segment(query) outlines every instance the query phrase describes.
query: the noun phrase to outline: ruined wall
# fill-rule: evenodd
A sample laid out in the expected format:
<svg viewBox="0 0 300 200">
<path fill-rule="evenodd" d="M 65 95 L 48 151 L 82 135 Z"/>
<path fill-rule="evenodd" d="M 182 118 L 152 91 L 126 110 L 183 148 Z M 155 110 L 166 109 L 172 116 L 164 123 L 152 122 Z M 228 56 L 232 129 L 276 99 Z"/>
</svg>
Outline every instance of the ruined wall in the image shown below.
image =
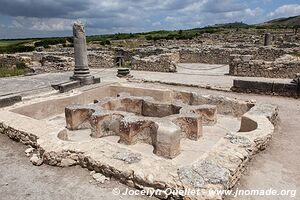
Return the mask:
<svg viewBox="0 0 300 200">
<path fill-rule="evenodd" d="M 17 55 L 13 54 L 11 55 L 7 54 L 4 54 L 0 55 L 0 67 L 3 66 L 8 67 L 12 67 L 16 65 L 17 63 L 22 61 L 21 57 Z"/>
<path fill-rule="evenodd" d="M 167 53 L 165 54 L 161 54 L 157 56 L 151 56 L 142 58 L 138 56 L 134 56 L 132 62 L 132 69 L 135 70 L 151 71 L 168 72 L 176 72 L 176 61 L 179 61 L 179 54 L 177 53 Z"/>
<path fill-rule="evenodd" d="M 231 55 L 230 67 L 229 74 L 235 76 L 259 77 L 276 78 L 294 78 L 295 74 L 300 72 L 300 60 L 299 58 L 287 55 L 273 61 L 255 60 L 254 56 L 248 55 Z"/>
<path fill-rule="evenodd" d="M 164 53 L 171 52 L 167 49 L 163 48 L 158 48 L 149 47 L 145 48 L 137 48 L 133 49 L 121 48 L 115 48 L 111 49 L 115 52 L 115 56 L 119 56 L 119 55 L 123 56 L 125 62 L 126 61 L 131 61 L 133 60 L 133 56 L 138 56 L 142 58 L 147 57 L 154 55 L 159 55 Z"/>
<path fill-rule="evenodd" d="M 94 68 L 110 68 L 115 66 L 115 58 L 112 52 L 89 52 L 88 56 L 89 66 L 89 67 Z"/>
<path fill-rule="evenodd" d="M 33 52 L 32 55 L 32 60 L 38 62 L 40 62 L 42 65 L 41 69 L 37 70 L 40 72 L 47 72 L 68 71 L 73 70 L 74 66 L 74 53 L 75 52 L 67 50 L 69 51 L 53 52 Z M 92 68 L 110 68 L 114 66 L 114 57 L 113 52 L 109 51 L 89 51 L 88 56 L 89 66 Z M 44 67 L 45 69 L 42 68 Z"/>
<path fill-rule="evenodd" d="M 292 52 L 296 52 L 298 50 L 295 48 L 289 48 L 285 49 L 269 47 L 260 47 L 258 48 L 254 47 L 240 48 L 242 47 L 236 48 L 228 48 L 215 46 L 208 46 L 201 48 L 186 48 L 180 50 L 180 63 L 196 63 L 219 64 L 229 64 L 230 60 L 230 55 L 232 54 L 249 55 L 253 55 L 254 59 L 260 60 L 273 61 L 281 56 Z"/>
<path fill-rule="evenodd" d="M 40 61 L 41 64 L 42 65 L 34 69 L 38 73 L 56 72 L 69 71 L 73 70 L 74 66 L 74 58 L 70 57 L 53 55 L 43 55 Z"/>
</svg>

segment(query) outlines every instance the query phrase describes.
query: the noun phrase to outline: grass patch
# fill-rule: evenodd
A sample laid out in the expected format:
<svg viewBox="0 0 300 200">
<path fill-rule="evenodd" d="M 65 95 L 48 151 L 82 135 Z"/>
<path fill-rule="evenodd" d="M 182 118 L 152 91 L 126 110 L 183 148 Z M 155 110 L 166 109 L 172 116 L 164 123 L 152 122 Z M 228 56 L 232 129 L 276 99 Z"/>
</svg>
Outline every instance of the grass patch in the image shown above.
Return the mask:
<svg viewBox="0 0 300 200">
<path fill-rule="evenodd" d="M 12 69 L 0 67 L 0 77 L 5 77 L 18 76 L 23 75 L 27 73 L 27 70 L 25 69 Z"/>
<path fill-rule="evenodd" d="M 13 40 L 0 40 L 0 47 L 3 47 L 13 45 L 21 44 L 30 43 L 34 41 L 32 40 L 21 40 L 17 39 L 15 40 L 11 39 Z"/>
<path fill-rule="evenodd" d="M 16 67 L 10 67 L 3 65 L 0 66 L 0 77 L 5 77 L 18 76 L 26 74 L 28 72 L 28 68 L 27 70 L 25 63 L 21 62 L 17 62 L 16 65 Z"/>
</svg>

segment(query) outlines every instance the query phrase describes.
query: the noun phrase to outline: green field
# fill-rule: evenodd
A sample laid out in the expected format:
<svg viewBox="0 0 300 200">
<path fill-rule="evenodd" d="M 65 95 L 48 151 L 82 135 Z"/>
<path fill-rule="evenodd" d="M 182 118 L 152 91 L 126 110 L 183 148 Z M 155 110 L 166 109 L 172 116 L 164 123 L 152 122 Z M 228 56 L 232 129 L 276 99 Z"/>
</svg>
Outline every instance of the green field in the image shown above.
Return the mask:
<svg viewBox="0 0 300 200">
<path fill-rule="evenodd" d="M 19 44 L 23 43 L 21 44 L 26 43 L 30 43 L 34 41 L 32 40 L 0 40 L 0 47 L 4 47 L 6 46 Z"/>
</svg>

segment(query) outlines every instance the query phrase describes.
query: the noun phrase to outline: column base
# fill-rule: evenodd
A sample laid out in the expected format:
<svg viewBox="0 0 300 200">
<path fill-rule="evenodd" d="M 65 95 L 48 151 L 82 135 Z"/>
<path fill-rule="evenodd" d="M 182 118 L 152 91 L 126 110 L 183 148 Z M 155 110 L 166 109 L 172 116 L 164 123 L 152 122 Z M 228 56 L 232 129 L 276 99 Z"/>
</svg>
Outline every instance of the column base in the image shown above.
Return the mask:
<svg viewBox="0 0 300 200">
<path fill-rule="evenodd" d="M 79 81 L 80 83 L 80 85 L 88 85 L 93 84 L 100 83 L 100 78 L 95 78 L 95 77 L 90 75 L 88 76 L 78 76 L 74 75 L 70 77 L 70 81 L 71 80 Z"/>
</svg>

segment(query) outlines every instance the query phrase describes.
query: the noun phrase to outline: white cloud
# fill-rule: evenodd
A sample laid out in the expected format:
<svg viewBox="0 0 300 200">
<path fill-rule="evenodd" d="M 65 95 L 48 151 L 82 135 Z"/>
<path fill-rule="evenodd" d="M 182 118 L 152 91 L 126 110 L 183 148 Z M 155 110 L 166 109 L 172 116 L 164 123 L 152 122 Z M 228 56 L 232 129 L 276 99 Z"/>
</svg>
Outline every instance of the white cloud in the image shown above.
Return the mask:
<svg viewBox="0 0 300 200">
<path fill-rule="evenodd" d="M 157 21 L 159 22 L 154 22 L 153 21 L 152 26 L 160 26 L 161 24 L 161 22 Z"/>
<path fill-rule="evenodd" d="M 253 1 L 241 0 L 140 0 L 44 0 L 1 0 L 0 13 L 0 22 L 10 27 L 10 32 L 14 29 L 22 33 L 38 34 L 42 32 L 44 35 L 48 32 L 54 35 L 55 31 L 58 35 L 71 35 L 71 25 L 73 21 L 79 18 L 86 23 L 86 29 L 88 34 L 97 34 L 121 32 L 134 32 L 147 31 L 161 29 L 179 29 L 194 28 L 213 24 L 240 21 L 248 23 L 257 23 L 265 20 L 266 14 L 264 10 L 259 7 L 271 2 L 273 0 L 257 0 Z M 299 5 L 285 5 L 270 13 L 269 16 L 285 15 L 292 15 L 299 14 Z M 0 38 L 4 35 L 1 31 Z M 6 16 L 5 20 L 2 16 Z"/>
<path fill-rule="evenodd" d="M 300 4 L 290 4 L 288 5 L 284 5 L 279 7 L 274 11 L 269 13 L 268 16 L 269 17 L 275 18 L 276 17 L 283 17 L 299 15 L 300 13 Z"/>
<path fill-rule="evenodd" d="M 71 30 L 72 28 L 72 23 L 75 21 L 70 19 L 54 18 L 49 18 L 23 17 L 15 17 L 12 21 L 10 28 L 20 29 L 24 29 L 40 31 L 46 31 L 50 32 Z"/>
</svg>

